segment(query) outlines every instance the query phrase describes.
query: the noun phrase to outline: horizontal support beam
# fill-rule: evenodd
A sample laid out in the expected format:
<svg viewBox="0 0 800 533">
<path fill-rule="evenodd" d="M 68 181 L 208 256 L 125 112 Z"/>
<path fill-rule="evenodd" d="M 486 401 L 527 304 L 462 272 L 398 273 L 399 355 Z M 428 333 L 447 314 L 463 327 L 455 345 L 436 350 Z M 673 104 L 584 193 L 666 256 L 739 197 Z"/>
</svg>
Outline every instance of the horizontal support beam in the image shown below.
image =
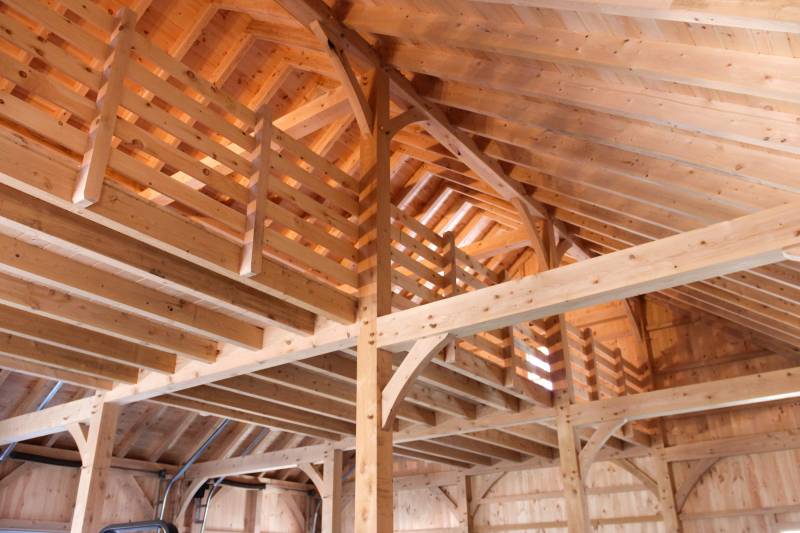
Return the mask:
<svg viewBox="0 0 800 533">
<path fill-rule="evenodd" d="M 70 424 L 81 422 L 90 418 L 103 400 L 101 396 L 93 396 L 26 414 L 17 416 L 0 421 L 0 445 L 5 445 L 14 442 L 22 441 L 65 431 Z"/>
<path fill-rule="evenodd" d="M 568 417 L 574 425 L 585 425 L 623 419 L 631 421 L 731 407 L 741 406 L 800 397 L 800 366 L 781 370 L 671 388 L 574 405 L 569 408 Z"/>
<path fill-rule="evenodd" d="M 382 348 L 409 348 L 414 341 L 428 336 L 449 333 L 462 337 L 577 309 L 665 289 L 785 260 L 784 251 L 800 244 L 800 205 L 795 203 L 764 210 L 753 214 L 540 273 L 380 317 L 378 322 L 379 344 Z"/>
<path fill-rule="evenodd" d="M 661 453 L 666 460 L 673 462 L 713 458 L 719 458 L 757 453 L 766 453 L 796 449 L 800 449 L 800 429 L 780 431 L 749 435 L 744 435 L 726 438 L 675 445 L 663 449 Z"/>
<path fill-rule="evenodd" d="M 289 449 L 212 461 L 198 463 L 192 466 L 186 473 L 187 479 L 211 478 L 291 468 L 303 463 L 314 463 L 322 461 L 323 453 L 330 447 L 323 445 L 318 445 L 299 448 Z"/>
<path fill-rule="evenodd" d="M 255 351 L 236 347 L 229 345 L 224 346 L 216 362 L 212 364 L 204 364 L 197 362 L 191 362 L 184 365 L 176 372 L 170 375 L 161 375 L 154 373 L 141 377 L 137 385 L 119 385 L 107 394 L 107 400 L 128 403 L 139 401 L 236 376 L 299 361 L 308 358 L 354 347 L 356 343 L 358 326 L 345 326 L 321 320 L 315 333 L 309 336 L 289 332 L 275 328 L 266 328 L 263 348 Z"/>
</svg>

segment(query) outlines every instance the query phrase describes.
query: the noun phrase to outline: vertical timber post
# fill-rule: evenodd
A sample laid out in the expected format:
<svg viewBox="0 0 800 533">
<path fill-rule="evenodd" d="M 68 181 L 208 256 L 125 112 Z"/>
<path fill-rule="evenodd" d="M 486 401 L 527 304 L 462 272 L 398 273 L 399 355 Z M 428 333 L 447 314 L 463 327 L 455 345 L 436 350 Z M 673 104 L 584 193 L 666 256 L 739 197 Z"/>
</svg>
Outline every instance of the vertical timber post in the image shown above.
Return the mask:
<svg viewBox="0 0 800 533">
<path fill-rule="evenodd" d="M 108 480 L 116 431 L 119 409 L 119 405 L 105 402 L 99 396 L 95 411 L 90 421 L 86 449 L 80 474 L 71 526 L 71 533 L 96 533 L 105 524 L 101 523 L 104 504 L 108 496 Z"/>
<path fill-rule="evenodd" d="M 459 523 L 457 527 L 458 533 L 471 533 L 472 529 L 472 516 L 470 503 L 472 498 L 470 480 L 466 474 L 459 477 L 459 484 L 457 490 L 457 503 L 459 518 Z"/>
<path fill-rule="evenodd" d="M 256 128 L 256 135 L 257 145 L 248 184 L 248 201 L 246 211 L 246 222 L 240 269 L 240 275 L 251 277 L 259 274 L 262 270 L 266 211 L 267 201 L 267 184 L 269 179 L 270 169 L 272 126 L 271 113 L 265 105 L 259 112 Z"/>
<path fill-rule="evenodd" d="M 325 452 L 323 459 L 323 473 L 322 510 L 321 533 L 341 533 L 342 487 L 342 450 L 331 449 Z"/>
<path fill-rule="evenodd" d="M 391 354 L 377 348 L 377 317 L 391 312 L 391 261 L 390 230 L 391 218 L 389 171 L 389 84 L 387 74 L 377 68 L 373 84 L 374 100 L 373 126 L 369 134 L 362 136 L 360 166 L 358 263 L 359 285 L 359 317 L 360 327 L 357 345 L 356 465 L 355 494 L 355 533 L 391 533 L 393 528 L 392 461 L 392 430 L 382 430 L 382 391 L 391 376 L 392 363 Z"/>
<path fill-rule="evenodd" d="M 568 411 L 575 398 L 574 381 L 568 330 L 564 314 L 546 320 L 548 344 L 551 360 L 560 360 L 565 385 L 561 390 L 555 391 L 554 402 L 557 415 L 556 419 L 560 466 L 565 500 L 566 517 L 570 533 L 590 533 L 592 529 L 584 480 L 586 473 L 581 471 L 580 460 L 581 443 L 576 429 L 568 418 Z M 556 268 L 560 262 L 554 228 L 551 220 L 544 220 L 542 245 L 547 261 L 547 269 Z"/>
<path fill-rule="evenodd" d="M 136 15 L 131 9 L 123 8 L 117 18 L 118 22 L 111 39 L 112 52 L 107 59 L 103 71 L 103 82 L 96 99 L 97 114 L 90 126 L 87 147 L 77 177 L 73 194 L 73 203 L 85 208 L 99 200 L 107 166 L 111 156 L 113 135 L 116 127 L 117 109 L 121 101 L 124 89 L 124 81 L 130 60 L 130 55 L 135 35 Z"/>
</svg>

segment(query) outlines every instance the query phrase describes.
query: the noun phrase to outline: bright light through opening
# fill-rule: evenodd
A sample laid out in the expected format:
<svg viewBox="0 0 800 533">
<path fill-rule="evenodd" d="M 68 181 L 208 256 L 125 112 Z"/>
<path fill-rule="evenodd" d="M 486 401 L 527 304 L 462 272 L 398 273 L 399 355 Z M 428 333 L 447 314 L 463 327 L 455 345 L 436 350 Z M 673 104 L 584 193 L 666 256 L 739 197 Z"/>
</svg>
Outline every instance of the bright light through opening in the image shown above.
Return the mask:
<svg viewBox="0 0 800 533">
<path fill-rule="evenodd" d="M 548 373 L 550 372 L 550 365 L 544 360 L 531 353 L 527 353 L 525 357 L 526 362 Z M 528 372 L 528 379 L 541 386 L 549 390 L 553 390 L 553 385 L 551 381 L 543 378 L 534 372 Z M 549 351 L 547 347 L 543 346 L 537 346 L 537 351 L 545 356 L 549 356 Z"/>
</svg>

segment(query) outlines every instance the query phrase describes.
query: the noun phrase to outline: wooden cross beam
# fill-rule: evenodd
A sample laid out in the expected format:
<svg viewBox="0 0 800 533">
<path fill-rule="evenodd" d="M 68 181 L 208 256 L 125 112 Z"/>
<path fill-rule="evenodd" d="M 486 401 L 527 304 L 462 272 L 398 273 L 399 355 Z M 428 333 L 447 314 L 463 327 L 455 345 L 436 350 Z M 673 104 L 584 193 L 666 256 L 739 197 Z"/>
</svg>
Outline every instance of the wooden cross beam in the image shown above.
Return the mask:
<svg viewBox="0 0 800 533">
<path fill-rule="evenodd" d="M 380 347 L 391 349 L 407 347 L 417 339 L 448 332 L 460 337 L 557 314 L 588 306 L 648 293 L 785 260 L 800 243 L 800 206 L 795 202 L 742 217 L 551 270 L 380 317 L 378 326 Z"/>
</svg>

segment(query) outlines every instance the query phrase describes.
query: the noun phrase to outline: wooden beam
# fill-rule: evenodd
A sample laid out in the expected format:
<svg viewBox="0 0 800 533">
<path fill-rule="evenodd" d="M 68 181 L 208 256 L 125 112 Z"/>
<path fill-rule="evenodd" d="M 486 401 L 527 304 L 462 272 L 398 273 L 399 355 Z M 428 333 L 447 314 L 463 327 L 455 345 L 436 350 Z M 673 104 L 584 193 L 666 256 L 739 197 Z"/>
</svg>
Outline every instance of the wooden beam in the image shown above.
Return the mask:
<svg viewBox="0 0 800 533">
<path fill-rule="evenodd" d="M 664 528 L 667 533 L 682 533 L 683 527 L 680 519 L 678 515 L 678 507 L 676 501 L 674 484 L 669 463 L 660 458 L 655 458 L 655 477 L 658 487 L 657 495 L 659 499 L 661 510 L 661 516 L 664 523 Z"/>
<path fill-rule="evenodd" d="M 377 71 L 373 82 L 374 102 L 373 124 L 369 135 L 362 136 L 361 142 L 359 206 L 359 264 L 364 265 L 359 273 L 359 317 L 360 327 L 357 345 L 357 383 L 355 514 L 355 533 L 391 533 L 393 520 L 392 475 L 392 432 L 382 429 L 382 393 L 387 384 L 392 367 L 392 355 L 378 347 L 376 340 L 379 331 L 377 325 L 379 317 L 391 313 L 391 200 L 389 139 L 384 133 L 389 117 L 389 82 L 384 73 Z"/>
<path fill-rule="evenodd" d="M 257 322 L 274 324 L 307 333 L 313 330 L 315 315 L 255 289 L 168 253 L 162 250 L 14 189 L 6 185 L 0 185 L 1 222 L 3 226 L 20 230 L 75 253 L 87 254 L 126 272 L 168 285 L 178 291 L 215 304 L 227 310 L 244 314 Z M 92 209 L 97 210 L 105 202 L 102 198 Z M 109 183 L 105 189 L 114 189 L 113 185 Z M 127 198 L 122 196 L 118 199 L 124 203 Z M 148 207 L 143 203 L 136 210 Z M 166 225 L 172 224 L 164 219 Z"/>
<path fill-rule="evenodd" d="M 8 309 L 17 309 L 27 316 L 44 317 L 45 321 L 52 320 L 56 323 L 64 323 L 95 332 L 99 336 L 109 336 L 127 343 L 141 345 L 143 350 L 149 347 L 161 351 L 161 357 L 168 362 L 174 353 L 205 362 L 214 362 L 217 354 L 217 344 L 213 341 L 161 324 L 156 324 L 146 319 L 103 306 L 92 301 L 66 294 L 58 290 L 39 286 L 17 278 L 0 273 L 0 302 L 3 308 L 3 315 L 15 314 Z M 161 368 L 147 364 L 147 368 Z M 142 364 L 146 363 L 147 359 L 142 358 Z M 131 359 L 130 363 L 140 365 Z"/>
<path fill-rule="evenodd" d="M 470 256 L 478 260 L 488 259 L 496 255 L 501 255 L 530 245 L 527 228 L 504 232 L 482 239 L 463 247 L 462 250 Z"/>
<path fill-rule="evenodd" d="M 794 33 L 800 32 L 800 17 L 792 1 L 762 2 L 753 2 L 749 0 L 707 0 L 701 3 L 691 0 L 678 0 L 666 2 L 659 0 L 642 0 L 634 2 L 618 0 L 485 0 L 489 3 L 504 5 L 574 11 L 647 19 L 651 19 L 761 30 Z"/>
<path fill-rule="evenodd" d="M 317 463 L 322 460 L 324 452 L 330 449 L 326 444 L 288 449 L 249 455 L 202 462 L 198 462 L 187 470 L 186 475 L 187 479 L 205 479 L 223 476 L 229 476 L 292 468 L 302 463 Z"/>
<path fill-rule="evenodd" d="M 373 123 L 372 112 L 363 89 L 348 60 L 343 48 L 339 45 L 337 36 L 327 28 L 324 22 L 315 20 L 308 26 L 316 37 L 331 60 L 340 82 L 347 95 L 354 115 L 361 131 L 362 135 L 367 135 L 371 130 Z"/>
<path fill-rule="evenodd" d="M 662 451 L 664 458 L 669 461 L 686 461 L 729 457 L 730 456 L 772 452 L 785 450 L 800 449 L 800 429 L 789 430 L 747 435 L 740 435 L 726 438 L 676 445 L 665 447 Z"/>
<path fill-rule="evenodd" d="M 390 81 L 395 92 L 403 100 L 420 112 L 429 131 L 438 141 L 472 169 L 506 199 L 516 198 L 524 204 L 528 210 L 543 218 L 549 218 L 545 206 L 532 198 L 520 183 L 508 177 L 498 162 L 484 154 L 470 136 L 451 124 L 443 111 L 435 104 L 421 97 L 408 79 L 396 69 L 382 62 L 380 56 L 364 38 L 340 22 L 326 5 L 318 0 L 278 0 L 279 4 L 304 25 L 309 27 L 316 22 L 326 27 L 326 36 L 335 38 L 337 51 L 342 54 L 349 52 L 356 58 L 370 68 L 382 69 Z M 573 243 L 580 260 L 589 257 L 576 242 L 561 221 L 556 221 L 556 227 L 563 238 Z M 387 119 L 386 130 L 392 129 Z"/>
<path fill-rule="evenodd" d="M 379 318 L 379 345 L 383 347 L 403 347 L 424 336 L 449 332 L 461 337 L 609 301 L 617 300 L 784 260 L 783 250 L 797 245 L 800 240 L 800 205 L 787 204 L 725 222 L 590 259 L 563 267 L 430 303 Z M 486 301 L 494 302 L 492 306 L 485 306 Z"/>
<path fill-rule="evenodd" d="M 128 313 L 142 316 L 155 321 L 220 341 L 230 342 L 243 347 L 260 348 L 263 335 L 262 328 L 248 324 L 224 314 L 150 288 L 136 282 L 45 249 L 5 235 L 0 235 L 0 270 L 15 277 L 29 279 L 36 283 L 82 297 L 91 299 Z"/>
<path fill-rule="evenodd" d="M 39 364 L 73 373 L 126 383 L 136 383 L 139 376 L 139 370 L 135 367 L 86 355 L 85 354 L 18 336 L 5 334 L 0 334 L 0 353 L 7 357 L 34 364 Z"/>
<path fill-rule="evenodd" d="M 800 397 L 800 366 L 787 369 L 653 391 L 591 402 L 572 406 L 569 416 L 573 423 L 580 425 L 624 419 L 631 421 L 738 406 L 748 405 L 784 399 Z"/>
<path fill-rule="evenodd" d="M 75 204 L 84 208 L 98 201 L 113 147 L 112 142 L 117 119 L 117 109 L 120 104 L 124 88 L 123 84 L 128 66 L 135 35 L 136 14 L 125 7 L 120 13 L 118 25 L 111 39 L 112 51 L 103 68 L 103 84 L 98 92 L 96 102 L 98 113 L 90 128 L 87 148 L 78 174 L 72 199 Z"/>
<path fill-rule="evenodd" d="M 798 102 L 796 81 L 785 74 L 798 68 L 798 59 L 771 55 L 744 53 L 691 44 L 661 42 L 638 38 L 624 39 L 600 32 L 575 32 L 553 28 L 532 28 L 523 24 L 505 23 L 462 24 L 456 29 L 447 15 L 428 14 L 417 11 L 413 13 L 413 24 L 406 23 L 408 14 L 399 9 L 388 11 L 360 7 L 349 10 L 343 22 L 358 31 L 390 36 L 404 40 L 419 41 L 521 58 L 620 71 L 667 82 L 673 82 L 779 100 Z M 774 83 L 764 84 L 764 78 L 768 78 Z"/>
<path fill-rule="evenodd" d="M 321 491 L 322 505 L 321 533 L 339 533 L 342 529 L 342 518 L 341 514 L 343 505 L 342 490 L 342 454 L 341 450 L 326 450 L 323 454 L 323 490 Z"/>
<path fill-rule="evenodd" d="M 263 264 L 263 257 L 265 222 L 267 207 L 267 186 L 270 170 L 272 127 L 271 112 L 264 106 L 259 112 L 255 135 L 257 146 L 255 156 L 253 160 L 253 172 L 249 177 L 245 232 L 240 274 L 250 277 L 261 273 Z"/>
<path fill-rule="evenodd" d="M 382 391 L 382 425 L 384 430 L 391 430 L 396 415 L 401 403 L 419 375 L 420 375 L 431 360 L 450 340 L 449 334 L 444 334 L 417 341 L 396 370 Z"/>
<path fill-rule="evenodd" d="M 215 363 L 206 365 L 198 362 L 189 362 L 170 375 L 162 375 L 151 373 L 141 377 L 136 386 L 117 386 L 114 390 L 109 392 L 108 397 L 121 403 L 139 401 L 175 391 L 210 383 L 223 379 L 295 362 L 312 357 L 354 347 L 358 333 L 358 325 L 344 326 L 321 321 L 314 335 L 300 335 L 270 327 L 265 330 L 264 348 L 256 351 L 225 345 Z"/>
<path fill-rule="evenodd" d="M 69 425 L 90 419 L 98 412 L 103 402 L 102 396 L 94 396 L 69 402 L 30 413 L 0 420 L 0 445 L 31 439 L 68 430 Z"/>
<path fill-rule="evenodd" d="M 585 472 L 581 471 L 579 456 L 580 450 L 580 443 L 576 430 L 564 414 L 557 417 L 557 425 L 559 448 L 559 454 L 568 528 L 570 532 L 579 533 L 590 533 L 592 529 L 588 510 L 586 490 L 584 482 Z"/>
<path fill-rule="evenodd" d="M 709 471 L 721 458 L 716 457 L 712 457 L 695 461 L 690 468 L 685 474 L 684 479 L 675 491 L 674 502 L 675 508 L 675 512 L 680 513 L 693 489 L 705 473 Z"/>
<path fill-rule="evenodd" d="M 96 533 L 103 525 L 103 511 L 104 503 L 108 498 L 107 491 L 111 489 L 108 482 L 119 411 L 120 407 L 116 404 L 103 402 L 101 397 L 96 410 L 91 416 L 82 467 L 77 490 L 71 528 L 71 533 Z"/>
<path fill-rule="evenodd" d="M 7 369 L 4 371 L 12 370 L 26 375 L 54 380 L 58 380 L 73 384 L 82 387 L 104 391 L 110 390 L 115 385 L 113 381 L 53 367 L 4 355 L 0 355 L 0 368 Z"/>
<path fill-rule="evenodd" d="M 176 358 L 174 354 L 151 348 L 85 329 L 80 327 L 5 306 L 0 304 L 0 330 L 16 335 L 40 341 L 123 364 L 152 370 L 166 374 L 174 372 L 176 365 Z"/>
</svg>

